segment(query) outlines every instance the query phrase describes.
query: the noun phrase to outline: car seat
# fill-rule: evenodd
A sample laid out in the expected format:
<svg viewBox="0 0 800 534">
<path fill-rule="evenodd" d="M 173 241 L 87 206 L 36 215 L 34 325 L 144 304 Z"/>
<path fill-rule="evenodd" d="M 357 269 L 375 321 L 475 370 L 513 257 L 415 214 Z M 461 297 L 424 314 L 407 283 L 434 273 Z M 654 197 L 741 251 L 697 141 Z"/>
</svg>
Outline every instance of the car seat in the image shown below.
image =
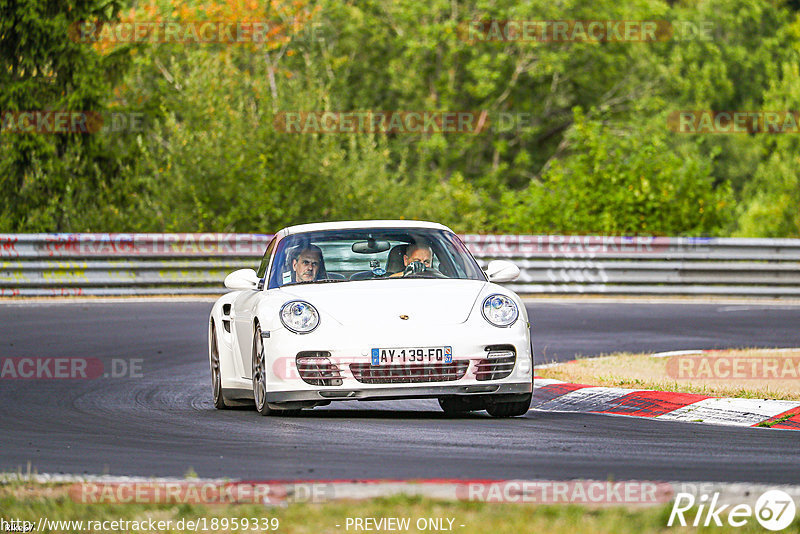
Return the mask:
<svg viewBox="0 0 800 534">
<path fill-rule="evenodd" d="M 386 266 L 386 270 L 388 274 L 394 274 L 403 271 L 405 268 L 403 257 L 405 255 L 409 245 L 407 244 L 401 244 L 393 247 L 389 253 Z"/>
</svg>

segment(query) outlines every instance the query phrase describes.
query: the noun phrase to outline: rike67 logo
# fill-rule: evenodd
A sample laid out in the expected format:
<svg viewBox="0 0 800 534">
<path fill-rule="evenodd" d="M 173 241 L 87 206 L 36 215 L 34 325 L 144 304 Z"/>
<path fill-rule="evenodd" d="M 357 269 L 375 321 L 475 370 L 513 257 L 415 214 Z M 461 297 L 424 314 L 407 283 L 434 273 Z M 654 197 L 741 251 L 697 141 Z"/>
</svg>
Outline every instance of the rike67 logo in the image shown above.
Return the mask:
<svg viewBox="0 0 800 534">
<path fill-rule="evenodd" d="M 693 494 L 680 492 L 676 496 L 667 525 L 694 526 L 708 527 L 712 525 L 722 527 L 725 522 L 732 527 L 740 527 L 746 525 L 754 517 L 763 528 L 773 531 L 779 531 L 788 527 L 795 520 L 796 506 L 792 497 L 784 491 L 778 490 L 770 490 L 759 496 L 754 508 L 747 504 L 738 504 L 734 506 L 727 504 L 719 504 L 720 495 L 717 491 L 710 497 L 705 493 L 696 498 Z"/>
</svg>

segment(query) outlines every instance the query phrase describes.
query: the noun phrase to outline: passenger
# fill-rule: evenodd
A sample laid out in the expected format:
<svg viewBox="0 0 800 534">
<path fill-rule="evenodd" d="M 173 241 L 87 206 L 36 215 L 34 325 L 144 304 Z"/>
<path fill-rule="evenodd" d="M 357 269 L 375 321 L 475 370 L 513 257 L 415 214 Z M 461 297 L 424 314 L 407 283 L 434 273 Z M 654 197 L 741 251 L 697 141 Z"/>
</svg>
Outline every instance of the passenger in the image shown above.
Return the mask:
<svg viewBox="0 0 800 534">
<path fill-rule="evenodd" d="M 294 273 L 294 279 L 298 282 L 309 282 L 317 280 L 321 277 L 326 277 L 325 273 L 324 262 L 321 249 L 314 245 L 306 245 L 295 257 L 292 262 L 292 269 Z"/>
</svg>

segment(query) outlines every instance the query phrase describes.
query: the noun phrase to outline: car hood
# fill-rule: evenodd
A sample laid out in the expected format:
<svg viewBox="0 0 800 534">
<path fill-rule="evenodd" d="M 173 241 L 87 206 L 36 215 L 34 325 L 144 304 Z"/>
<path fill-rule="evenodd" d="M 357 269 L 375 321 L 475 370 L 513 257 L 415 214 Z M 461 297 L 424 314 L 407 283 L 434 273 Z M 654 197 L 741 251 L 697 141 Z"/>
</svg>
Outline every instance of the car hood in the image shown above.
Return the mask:
<svg viewBox="0 0 800 534">
<path fill-rule="evenodd" d="M 408 316 L 409 325 L 419 321 L 427 325 L 436 324 L 448 325 L 464 323 L 468 318 L 486 283 L 482 281 L 466 280 L 401 279 L 397 280 L 377 280 L 319 284 L 293 285 L 281 289 L 287 301 L 295 298 L 306 300 L 317 308 L 321 314 L 329 316 L 344 325 L 359 325 L 384 324 L 388 321 L 394 322 L 402 315 Z"/>
</svg>

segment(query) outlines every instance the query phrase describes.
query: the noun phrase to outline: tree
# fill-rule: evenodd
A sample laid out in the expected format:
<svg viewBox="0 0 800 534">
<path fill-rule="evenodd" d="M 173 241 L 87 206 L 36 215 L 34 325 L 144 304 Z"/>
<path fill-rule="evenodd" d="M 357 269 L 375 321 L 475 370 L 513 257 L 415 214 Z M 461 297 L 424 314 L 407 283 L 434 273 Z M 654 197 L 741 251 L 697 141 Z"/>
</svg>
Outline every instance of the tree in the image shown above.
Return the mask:
<svg viewBox="0 0 800 534">
<path fill-rule="evenodd" d="M 62 111 L 103 113 L 105 100 L 124 69 L 124 54 L 101 55 L 89 45 L 69 38 L 71 26 L 81 20 L 112 21 L 121 6 L 119 0 L 0 0 L 0 111 L 5 112 L 6 124 L 14 112 Z M 3 210 L 0 216 L 0 231 L 57 231 L 76 227 L 76 219 L 103 202 L 103 198 L 116 195 L 114 177 L 119 166 L 101 134 L 69 133 L 16 133 L 6 131 L 0 138 L 0 195 L 3 199 Z"/>
</svg>

